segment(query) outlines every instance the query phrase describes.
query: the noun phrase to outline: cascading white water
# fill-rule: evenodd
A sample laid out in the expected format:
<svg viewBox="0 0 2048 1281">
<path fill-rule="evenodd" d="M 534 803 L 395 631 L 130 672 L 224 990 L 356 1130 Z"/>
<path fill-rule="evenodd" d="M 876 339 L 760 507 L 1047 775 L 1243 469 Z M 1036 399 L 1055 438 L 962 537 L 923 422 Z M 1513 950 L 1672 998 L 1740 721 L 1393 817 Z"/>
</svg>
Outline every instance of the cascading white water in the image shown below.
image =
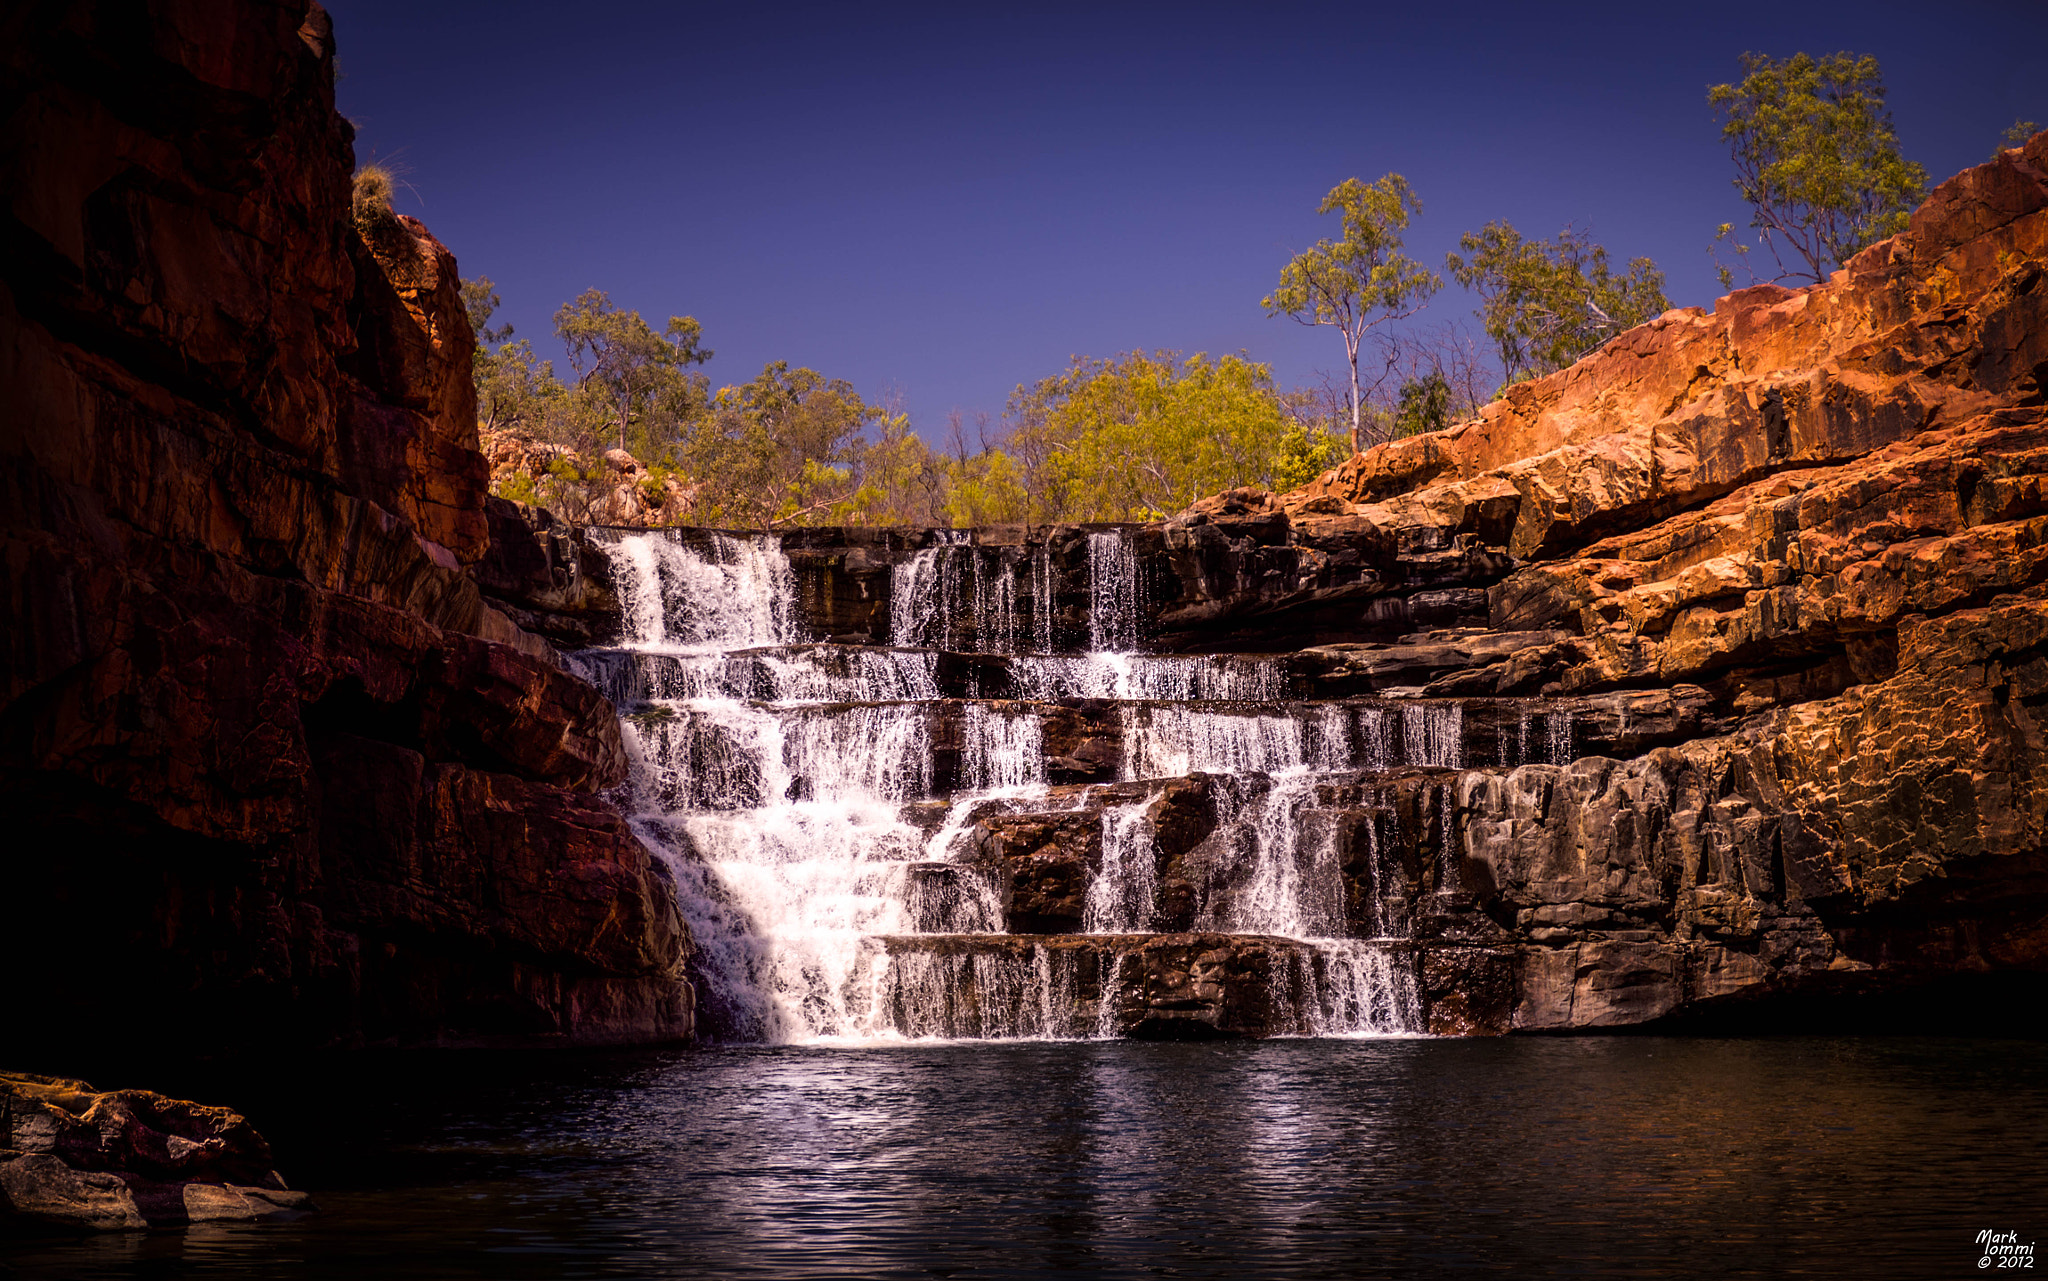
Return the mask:
<svg viewBox="0 0 2048 1281">
<path fill-rule="evenodd" d="M 673 539 L 641 534 L 622 537 L 614 546 L 626 558 L 626 573 L 615 574 L 630 648 L 655 649 L 666 647 L 726 650 L 792 643 L 800 639 L 795 633 L 793 572 L 775 537 L 747 538 L 707 531 L 703 549 Z"/>
<path fill-rule="evenodd" d="M 1149 929 L 1157 890 L 1157 874 L 1146 802 L 1104 808 L 1102 818 L 1100 867 L 1090 883 L 1084 907 L 1083 931 L 1092 934 L 1134 933 Z"/>
<path fill-rule="evenodd" d="M 1402 727 L 1407 764 L 1441 768 L 1462 768 L 1464 763 L 1462 704 L 1430 702 L 1405 705 L 1402 709 Z"/>
<path fill-rule="evenodd" d="M 955 549 L 970 549 L 966 535 L 956 531 L 935 531 L 936 545 L 919 550 L 891 570 L 891 597 L 890 643 L 900 647 L 929 646 L 942 649 L 958 648 L 957 629 L 962 613 L 962 563 Z"/>
<path fill-rule="evenodd" d="M 1436 823 L 1438 838 L 1438 894 L 1450 895 L 1459 893 L 1462 887 L 1458 869 L 1459 853 L 1455 829 L 1455 807 L 1451 787 L 1440 785 L 1433 790 L 1436 803 Z"/>
<path fill-rule="evenodd" d="M 1557 765 L 1568 764 L 1573 758 L 1574 743 L 1573 730 L 1573 712 L 1568 708 L 1552 710 L 1546 714 L 1548 727 L 1546 763 Z"/>
<path fill-rule="evenodd" d="M 1276 661 L 1224 655 L 1156 655 L 1098 652 L 1079 655 L 1013 657 L 1009 664 L 1011 679 L 1021 697 L 1048 701 L 1065 698 L 1166 701 L 1274 701 L 1286 695 L 1286 670 Z"/>
<path fill-rule="evenodd" d="M 1309 938 L 1334 938 L 1344 933 L 1343 887 L 1336 849 L 1328 824 L 1313 822 L 1308 812 L 1313 803 L 1316 777 L 1307 771 L 1289 771 L 1274 777 L 1263 794 L 1242 803 L 1227 789 L 1218 797 L 1219 825 L 1236 825 L 1246 838 L 1239 883 L 1217 900 L 1211 900 L 1197 917 L 1197 927 L 1225 932 L 1275 934 Z"/>
<path fill-rule="evenodd" d="M 1011 791 L 1045 783 L 1042 725 L 1028 710 L 1012 714 L 995 710 L 980 702 L 965 706 L 962 721 L 963 748 L 961 774 L 963 785 L 972 792 Z"/>
<path fill-rule="evenodd" d="M 1127 652 L 1137 649 L 1143 605 L 1138 563 L 1127 541 L 1118 533 L 1093 533 L 1088 536 L 1090 650 L 1098 652 Z"/>
<path fill-rule="evenodd" d="M 1032 551 L 1029 561 L 1029 569 L 1033 607 L 1031 622 L 1032 646 L 1041 654 L 1049 654 L 1056 648 L 1055 627 L 1054 572 L 1050 550 L 1042 545 Z"/>
<path fill-rule="evenodd" d="M 1042 647 L 1050 648 L 1050 568 L 1030 560 L 1028 569 L 1035 574 L 1034 617 L 1027 620 L 1020 611 L 1017 578 L 1019 567 L 1006 560 L 1000 548 L 976 547 L 963 531 L 935 531 L 936 544 L 918 551 L 892 569 L 890 639 L 894 645 L 1005 654 L 1019 652 L 1027 636 L 1037 639 L 1043 633 Z"/>
<path fill-rule="evenodd" d="M 1271 981 L 1296 1015 L 1274 1029 L 1315 1035 L 1400 1030 L 1404 968 L 1371 946 L 1343 940 L 1343 884 L 1334 845 L 1314 816 L 1318 775 L 1387 765 L 1403 752 L 1446 765 L 1458 754 L 1456 709 L 1278 705 L 1289 680 L 1281 663 L 1248 658 L 1135 654 L 1143 611 L 1140 570 L 1121 535 L 1089 534 L 1089 639 L 1097 653 L 1014 657 L 1026 643 L 1047 651 L 1054 643 L 1054 560 L 1046 548 L 1005 553 L 950 534 L 906 560 L 892 573 L 891 649 L 807 643 L 801 633 L 792 569 L 773 536 L 615 534 L 612 559 L 627 635 L 617 651 L 590 651 L 570 661 L 618 702 L 633 773 L 634 826 L 669 861 L 693 935 L 708 1024 L 731 1037 L 788 1041 L 885 1036 L 1113 1036 L 1134 1007 L 1137 944 L 1121 941 L 1152 929 L 1159 888 L 1148 798 L 1103 806 L 1100 866 L 1087 889 L 1082 935 L 1034 941 L 1003 935 L 1008 871 L 984 862 L 978 825 L 992 812 L 1032 814 L 1087 806 L 1086 794 L 1048 795 L 1043 715 L 1031 705 L 941 698 L 937 648 L 1009 654 L 1011 691 L 1039 699 L 1106 698 L 1125 705 L 1124 778 L 1228 775 L 1218 806 L 1220 840 L 1243 846 L 1242 873 L 1203 915 L 1202 928 L 1290 939 Z M 957 773 L 937 773 L 934 750 L 941 725 L 958 745 Z M 988 667 L 947 668 L 972 693 Z M 940 821 L 927 802 L 951 798 Z"/>
</svg>

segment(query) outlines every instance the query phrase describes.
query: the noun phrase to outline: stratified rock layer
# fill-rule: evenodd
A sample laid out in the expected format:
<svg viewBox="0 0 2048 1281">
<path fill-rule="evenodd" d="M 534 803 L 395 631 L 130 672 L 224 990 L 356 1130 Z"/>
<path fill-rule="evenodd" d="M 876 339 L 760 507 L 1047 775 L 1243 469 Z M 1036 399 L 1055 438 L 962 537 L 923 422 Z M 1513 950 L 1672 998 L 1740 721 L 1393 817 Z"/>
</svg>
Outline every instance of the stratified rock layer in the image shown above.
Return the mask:
<svg viewBox="0 0 2048 1281">
<path fill-rule="evenodd" d="M 1941 185 L 1902 235 L 1862 252 L 1827 284 L 1797 291 L 1761 286 L 1639 327 L 1560 374 L 1514 388 L 1473 423 L 1364 454 L 1275 505 L 1293 514 L 1340 513 L 1399 529 L 1404 540 L 1503 539 L 1519 567 L 1488 589 L 1492 628 L 1564 633 L 1499 661 L 1433 679 L 1428 693 L 1578 695 L 1621 688 L 1700 687 L 1724 730 L 1633 757 L 1457 774 L 1451 823 L 1458 893 L 1433 903 L 1426 929 L 1512 958 L 1517 976 L 1512 1007 L 1475 1012 L 1491 1027 L 1542 1029 L 1634 1024 L 1722 1001 L 1792 990 L 1873 991 L 1962 974 L 2048 969 L 2043 788 L 2048 557 L 2042 555 L 2048 423 L 2048 134 Z"/>
<path fill-rule="evenodd" d="M 691 1031 L 685 936 L 661 868 L 596 793 L 621 777 L 623 753 L 611 707 L 481 593 L 549 575 L 544 545 L 487 509 L 469 366 L 473 345 L 452 255 L 415 221 L 397 216 L 359 236 L 350 218 L 351 130 L 333 110 L 333 56 L 326 14 L 300 2 L 155 6 L 146 18 L 84 4 L 44 6 L 11 22 L 0 64 L 7 106 L 0 320 L 0 789 L 12 831 L 0 867 L 10 908 L 0 964 L 15 980 L 0 1044 L 79 1053 L 107 1041 L 168 1051 L 239 1045 L 504 1040 L 594 1042 L 672 1039 Z"/>
</svg>

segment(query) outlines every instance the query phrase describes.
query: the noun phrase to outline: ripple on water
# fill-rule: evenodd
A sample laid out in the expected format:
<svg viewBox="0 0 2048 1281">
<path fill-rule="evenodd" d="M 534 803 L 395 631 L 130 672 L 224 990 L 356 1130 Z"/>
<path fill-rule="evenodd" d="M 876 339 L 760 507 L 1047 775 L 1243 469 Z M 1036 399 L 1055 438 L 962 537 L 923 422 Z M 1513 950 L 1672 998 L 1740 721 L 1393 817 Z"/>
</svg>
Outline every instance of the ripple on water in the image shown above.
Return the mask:
<svg viewBox="0 0 2048 1281">
<path fill-rule="evenodd" d="M 2048 1186 L 2036 1156 L 2048 1114 L 2048 1070 L 2033 1043 L 1889 1038 L 1681 1039 L 1633 1037 L 1488 1041 L 1401 1039 L 1190 1045 L 1071 1043 L 732 1048 L 651 1054 L 356 1059 L 334 1081 L 162 1082 L 244 1107 L 271 1135 L 286 1170 L 324 1209 L 295 1224 L 0 1246 L 0 1264 L 33 1277 L 487 1277 L 1036 1275 L 1333 1277 L 1443 1273 L 1651 1277 L 1827 1275 L 1926 1277 L 1974 1270 L 1980 1229 L 2038 1234 Z"/>
</svg>

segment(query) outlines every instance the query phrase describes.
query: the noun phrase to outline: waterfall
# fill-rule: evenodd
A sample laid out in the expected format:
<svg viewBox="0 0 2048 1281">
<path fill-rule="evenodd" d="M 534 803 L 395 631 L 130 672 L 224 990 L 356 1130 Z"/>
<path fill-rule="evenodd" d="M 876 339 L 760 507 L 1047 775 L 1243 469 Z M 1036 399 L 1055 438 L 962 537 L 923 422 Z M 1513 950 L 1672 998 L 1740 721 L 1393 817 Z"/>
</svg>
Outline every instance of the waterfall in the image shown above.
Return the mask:
<svg viewBox="0 0 2048 1281">
<path fill-rule="evenodd" d="M 637 648 L 698 647 L 728 650 L 798 641 L 793 618 L 794 583 L 791 566 L 774 535 L 746 538 L 711 531 L 705 535 L 708 546 L 703 552 L 678 540 L 646 534 L 626 535 L 616 545 L 626 560 L 626 572 L 617 576 L 629 646 Z"/>
<path fill-rule="evenodd" d="M 1569 764 L 1573 758 L 1574 745 L 1573 732 L 1573 712 L 1568 708 L 1551 710 L 1546 714 L 1547 728 L 1547 763 L 1557 765 Z"/>
<path fill-rule="evenodd" d="M 1317 948 L 1312 958 L 1302 958 L 1315 969 L 1298 983 L 1308 990 L 1296 998 L 1297 1034 L 1313 1036 L 1382 1035 L 1414 1028 L 1421 1024 L 1418 995 L 1412 978 L 1386 949 L 1355 940 L 1330 940 Z"/>
<path fill-rule="evenodd" d="M 1033 604 L 1032 621 L 1033 647 L 1041 654 L 1050 654 L 1055 648 L 1055 613 L 1053 567 L 1050 551 L 1042 544 L 1032 552 L 1029 562 Z"/>
<path fill-rule="evenodd" d="M 1000 549 L 975 547 L 963 531 L 934 531 L 940 542 L 917 552 L 892 568 L 890 588 L 890 640 L 896 646 L 1003 654 L 1016 653 L 1025 637 L 1044 631 L 1043 646 L 1050 646 L 1050 591 L 1049 566 L 1034 580 L 1034 608 L 1042 616 L 1028 621 L 1020 611 L 1016 568 L 1006 563 Z M 1030 568 L 1037 575 L 1040 565 L 1034 560 Z"/>
<path fill-rule="evenodd" d="M 1164 778 L 1198 772 L 1231 774 L 1272 773 L 1306 767 L 1327 771 L 1352 767 L 1352 727 L 1346 708 L 1336 705 L 1309 705 L 1299 714 L 1243 713 L 1172 704 L 1127 705 L 1123 713 L 1123 777 L 1130 779 Z"/>
<path fill-rule="evenodd" d="M 1136 933 L 1149 928 L 1157 892 L 1157 875 L 1152 836 L 1145 801 L 1103 810 L 1101 825 L 1101 860 L 1086 895 L 1083 931 L 1092 934 Z"/>
<path fill-rule="evenodd" d="M 1216 849 L 1236 851 L 1226 879 L 1200 908 L 1200 928 L 1234 936 L 1263 964 L 1274 995 L 1246 1004 L 1273 1034 L 1330 1035 L 1403 1030 L 1400 989 L 1413 1004 L 1412 965 L 1378 944 L 1344 938 L 1344 879 L 1334 818 L 1316 807 L 1319 781 L 1336 772 L 1385 767 L 1403 755 L 1452 764 L 1462 753 L 1456 706 L 1287 703 L 1288 667 L 1256 656 L 1141 654 L 1142 578 L 1128 542 L 1116 532 L 1088 535 L 1090 653 L 1055 654 L 1055 566 L 1048 550 L 983 547 L 948 531 L 891 569 L 890 648 L 808 641 L 794 571 L 777 538 L 696 531 L 605 532 L 626 635 L 616 647 L 570 655 L 567 661 L 618 705 L 631 776 L 623 795 L 634 829 L 667 863 L 697 948 L 692 964 L 707 1032 L 740 1040 L 805 1041 L 915 1037 L 1083 1038 L 1122 1035 L 1149 1017 L 1147 969 L 1161 891 L 1153 788 L 1054 790 L 1048 782 L 1048 703 L 1079 698 L 1114 703 L 1122 726 L 1125 780 L 1214 775 Z M 1003 814 L 1034 822 L 1082 812 L 1101 825 L 1075 935 L 1008 934 L 1013 870 L 996 836 Z M 943 695 L 978 688 L 987 669 L 944 656 L 944 650 L 1004 654 L 1016 702 Z"/>
<path fill-rule="evenodd" d="M 1432 790 L 1437 812 L 1438 858 L 1439 878 L 1437 892 L 1444 895 L 1458 894 L 1462 888 L 1457 866 L 1459 852 L 1455 829 L 1455 807 L 1451 787 L 1441 784 Z"/>
<path fill-rule="evenodd" d="M 1407 764 L 1419 766 L 1456 769 L 1464 767 L 1463 732 L 1463 710 L 1461 704 L 1432 702 L 1410 704 L 1402 708 L 1402 727 Z"/>
<path fill-rule="evenodd" d="M 954 549 L 968 546 L 964 535 L 955 531 L 934 531 L 938 543 L 918 551 L 892 569 L 890 591 L 890 643 L 901 647 L 930 646 L 943 649 L 957 648 L 958 624 L 962 614 L 962 565 Z"/>
<path fill-rule="evenodd" d="M 1013 657 L 1009 664 L 1010 676 L 1021 697 L 1048 701 L 1065 698 L 1161 701 L 1276 701 L 1287 691 L 1287 673 L 1279 663 L 1256 658 L 1219 655 L 1155 655 L 1096 652 L 1081 655 Z"/>
<path fill-rule="evenodd" d="M 1279 776 L 1249 804 L 1234 804 L 1227 791 L 1218 802 L 1220 826 L 1238 828 L 1246 838 L 1242 881 L 1218 902 L 1207 903 L 1197 921 L 1198 927 L 1234 933 L 1275 934 L 1301 938 L 1333 938 L 1343 934 L 1343 891 L 1334 839 L 1327 823 L 1311 822 L 1305 811 L 1312 803 L 1316 779 L 1311 773 L 1291 772 Z"/>
<path fill-rule="evenodd" d="M 1088 535 L 1090 650 L 1098 652 L 1124 652 L 1137 649 L 1143 606 L 1138 564 L 1127 541 L 1118 533 L 1095 533 Z"/>
<path fill-rule="evenodd" d="M 964 708 L 961 775 L 964 786 L 975 792 L 1009 791 L 1045 783 L 1041 724 L 1030 714 L 1005 714 L 978 702 Z"/>
</svg>

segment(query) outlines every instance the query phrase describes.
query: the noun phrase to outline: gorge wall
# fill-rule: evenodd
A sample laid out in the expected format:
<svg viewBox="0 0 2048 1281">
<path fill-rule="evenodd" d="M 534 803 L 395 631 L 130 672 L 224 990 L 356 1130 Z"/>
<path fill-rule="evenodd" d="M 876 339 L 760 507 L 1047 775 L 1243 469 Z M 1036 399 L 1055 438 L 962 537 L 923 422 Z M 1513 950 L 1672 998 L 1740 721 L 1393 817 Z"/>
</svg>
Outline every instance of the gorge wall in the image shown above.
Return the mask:
<svg viewBox="0 0 2048 1281">
<path fill-rule="evenodd" d="M 220 6 L 167 1 L 137 8 L 55 3 L 10 14 L 0 46 L 6 186 L 0 225 L 0 788 L 11 828 L 0 861 L 8 909 L 0 953 L 11 996 L 0 1045 L 44 1055 L 429 1042 L 581 1043 L 678 1039 L 692 1028 L 686 936 L 664 871 L 598 793 L 622 777 L 625 756 L 610 706 L 484 596 L 480 582 L 521 582 L 545 546 L 486 498 L 470 375 L 471 338 L 451 254 L 416 222 L 399 217 L 367 244 L 350 221 L 351 129 L 333 110 L 334 52 L 326 13 L 301 1 Z"/>
<path fill-rule="evenodd" d="M 486 495 L 453 256 L 410 218 L 365 239 L 349 220 L 350 129 L 334 112 L 327 17 L 304 2 L 208 7 L 165 1 L 132 22 L 101 6 L 55 4 L 7 19 L 0 320 L 0 787 L 11 822 L 0 962 L 13 982 L 0 1048 L 43 1054 L 416 1043 L 622 1043 L 691 1035 L 702 981 L 712 1028 L 727 1035 L 1217 1035 L 1414 1030 L 1469 1034 L 1595 1028 L 2008 977 L 2036 983 L 2048 962 L 2048 812 L 2040 719 L 2048 685 L 2048 134 L 1943 184 L 1904 232 L 1810 290 L 1758 287 L 1657 319 L 1451 430 L 1370 450 L 1294 494 L 1233 491 L 1151 526 L 727 533 L 583 529 Z"/>
</svg>

